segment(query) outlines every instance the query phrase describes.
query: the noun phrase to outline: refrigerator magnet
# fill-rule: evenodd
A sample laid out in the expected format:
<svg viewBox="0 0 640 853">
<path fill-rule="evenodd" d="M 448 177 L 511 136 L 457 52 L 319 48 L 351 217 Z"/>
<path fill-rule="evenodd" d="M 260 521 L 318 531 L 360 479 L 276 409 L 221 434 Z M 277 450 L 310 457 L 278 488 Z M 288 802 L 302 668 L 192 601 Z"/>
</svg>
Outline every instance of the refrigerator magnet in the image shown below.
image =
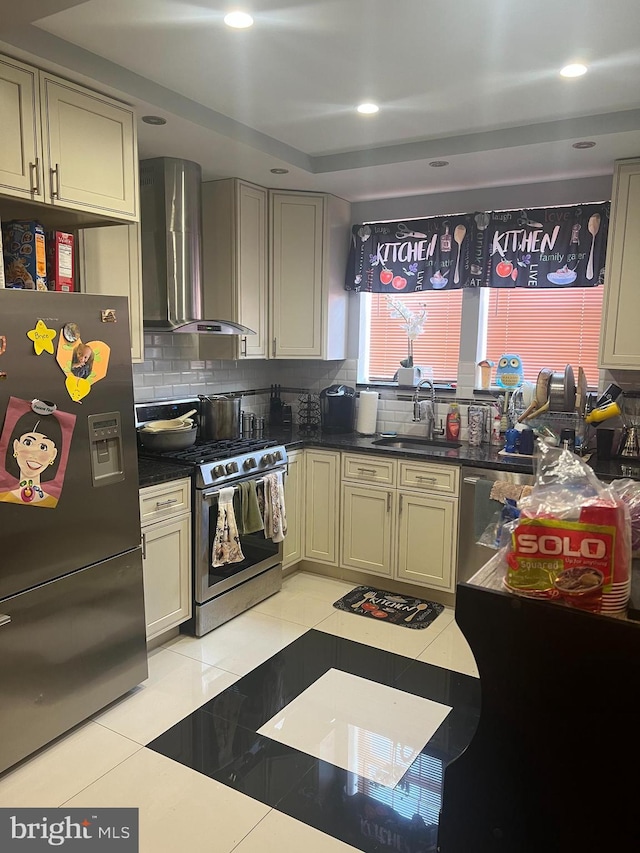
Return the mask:
<svg viewBox="0 0 640 853">
<path fill-rule="evenodd" d="M 116 309 L 108 308 L 110 309 L 101 309 L 101 323 L 117 323 L 117 318 Z"/>
<path fill-rule="evenodd" d="M 32 409 L 32 402 L 10 396 L 0 440 L 0 502 L 55 509 L 61 496 L 76 418 L 73 414 L 56 410 L 43 421 Z"/>
<path fill-rule="evenodd" d="M 63 332 L 59 339 L 56 357 L 58 364 L 66 376 L 65 386 L 72 400 L 77 403 L 90 392 L 92 385 L 106 376 L 108 368 L 110 355 L 110 347 L 102 341 L 92 341 L 85 343 L 79 338 L 72 342 L 67 340 Z"/>
<path fill-rule="evenodd" d="M 41 416 L 51 415 L 56 411 L 57 405 L 51 401 L 41 400 L 36 398 L 31 401 L 31 408 L 33 412 Z"/>
<path fill-rule="evenodd" d="M 42 320 L 38 320 L 35 328 L 27 332 L 27 337 L 33 342 L 36 355 L 40 356 L 44 350 L 52 355 L 54 352 L 53 340 L 56 336 L 57 332 L 53 329 L 48 328 Z"/>
</svg>

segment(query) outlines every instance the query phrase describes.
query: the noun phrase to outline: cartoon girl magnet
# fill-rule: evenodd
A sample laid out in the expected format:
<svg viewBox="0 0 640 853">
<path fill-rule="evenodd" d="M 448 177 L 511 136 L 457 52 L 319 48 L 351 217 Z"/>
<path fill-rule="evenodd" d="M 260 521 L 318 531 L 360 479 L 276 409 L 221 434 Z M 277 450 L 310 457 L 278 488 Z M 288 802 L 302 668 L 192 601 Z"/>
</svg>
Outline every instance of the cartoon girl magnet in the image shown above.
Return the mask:
<svg viewBox="0 0 640 853">
<path fill-rule="evenodd" d="M 33 411 L 31 402 L 10 396 L 0 441 L 0 501 L 26 506 L 38 506 L 46 508 L 56 508 L 61 495 L 76 418 L 73 414 L 56 410 L 50 415 L 41 417 Z"/>
<path fill-rule="evenodd" d="M 67 335 L 65 330 L 59 339 L 56 360 L 66 376 L 65 386 L 73 402 L 79 402 L 91 391 L 91 385 L 105 377 L 108 369 L 110 354 L 110 347 L 102 341 L 91 341 L 85 344 L 78 335 Z"/>
</svg>

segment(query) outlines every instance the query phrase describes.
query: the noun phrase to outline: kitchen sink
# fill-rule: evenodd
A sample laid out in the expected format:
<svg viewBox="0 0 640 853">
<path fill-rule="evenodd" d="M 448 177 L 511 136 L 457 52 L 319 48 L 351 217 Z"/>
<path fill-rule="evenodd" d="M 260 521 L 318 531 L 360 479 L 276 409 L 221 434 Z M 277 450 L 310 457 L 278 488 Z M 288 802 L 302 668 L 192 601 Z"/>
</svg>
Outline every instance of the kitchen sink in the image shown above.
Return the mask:
<svg viewBox="0 0 640 853">
<path fill-rule="evenodd" d="M 372 442 L 374 445 L 398 449 L 416 450 L 422 448 L 426 449 L 431 448 L 435 449 L 440 448 L 444 449 L 457 448 L 462 446 L 461 442 L 425 438 L 410 436 L 386 436 Z"/>
</svg>

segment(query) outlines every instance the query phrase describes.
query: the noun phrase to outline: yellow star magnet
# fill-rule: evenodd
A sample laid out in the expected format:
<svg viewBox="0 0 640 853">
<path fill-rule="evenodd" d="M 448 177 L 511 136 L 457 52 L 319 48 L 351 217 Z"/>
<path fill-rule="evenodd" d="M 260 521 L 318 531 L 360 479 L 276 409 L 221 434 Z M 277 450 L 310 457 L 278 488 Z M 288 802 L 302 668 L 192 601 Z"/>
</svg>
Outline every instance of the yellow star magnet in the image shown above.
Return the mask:
<svg viewBox="0 0 640 853">
<path fill-rule="evenodd" d="M 34 348 L 36 355 L 40 356 L 44 350 L 52 355 L 54 352 L 53 340 L 57 333 L 54 329 L 49 329 L 42 320 L 38 320 L 35 328 L 27 332 L 28 338 L 34 342 Z"/>
</svg>

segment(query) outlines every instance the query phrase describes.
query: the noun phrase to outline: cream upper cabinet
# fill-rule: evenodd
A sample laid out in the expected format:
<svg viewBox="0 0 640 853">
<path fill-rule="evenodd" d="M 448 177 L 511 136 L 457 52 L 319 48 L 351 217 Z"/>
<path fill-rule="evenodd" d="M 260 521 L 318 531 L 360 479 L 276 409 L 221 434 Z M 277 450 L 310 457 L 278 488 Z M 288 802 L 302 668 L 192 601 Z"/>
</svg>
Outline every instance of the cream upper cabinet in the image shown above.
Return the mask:
<svg viewBox="0 0 640 853">
<path fill-rule="evenodd" d="M 37 70 L 19 62 L 0 56 L 0 192 L 8 195 L 42 201 L 43 196 L 40 144 L 39 101 Z"/>
<path fill-rule="evenodd" d="M 347 295 L 344 289 L 344 279 L 349 243 L 350 203 L 331 195 L 282 191 L 270 191 L 270 357 L 281 359 L 341 359 L 346 357 L 347 329 Z"/>
<path fill-rule="evenodd" d="M 305 463 L 305 548 L 304 555 L 306 559 L 333 565 L 338 565 L 339 477 L 339 453 L 330 451 L 306 450 L 304 455 Z"/>
<path fill-rule="evenodd" d="M 638 320 L 640 305 L 640 288 L 638 282 L 638 271 L 640 267 L 640 158 L 618 161 L 615 165 L 605 274 L 602 329 L 601 333 L 599 365 L 603 368 L 640 370 L 640 336 L 638 332 Z"/>
<path fill-rule="evenodd" d="M 203 286 L 205 318 L 231 320 L 252 329 L 256 335 L 218 337 L 201 335 L 200 352 L 202 358 L 237 359 L 264 359 L 268 357 L 267 270 L 267 189 L 236 179 L 221 180 L 202 184 L 203 252 Z"/>
<path fill-rule="evenodd" d="M 83 222 L 108 219 L 138 221 L 138 165 L 135 115 L 130 107 L 115 100 L 7 57 L 0 56 L 0 195 L 45 203 L 61 209 L 90 215 L 76 219 Z"/>
<path fill-rule="evenodd" d="M 144 362 L 140 228 L 138 222 L 128 225 L 119 225 L 82 229 L 78 233 L 78 275 L 81 292 L 105 295 L 126 296 L 129 301 L 129 313 L 132 362 Z"/>
<path fill-rule="evenodd" d="M 283 545 L 283 568 L 286 568 L 300 561 L 303 557 L 304 521 L 304 451 L 299 450 L 288 453 L 287 472 L 284 483 L 285 504 L 287 519 L 287 532 Z"/>
<path fill-rule="evenodd" d="M 122 219 L 136 220 L 138 216 L 138 173 L 135 117 L 131 109 L 111 99 L 47 74 L 40 74 L 40 84 L 45 170 L 45 192 L 50 203 L 67 208 L 85 210 L 90 209 Z"/>
</svg>

